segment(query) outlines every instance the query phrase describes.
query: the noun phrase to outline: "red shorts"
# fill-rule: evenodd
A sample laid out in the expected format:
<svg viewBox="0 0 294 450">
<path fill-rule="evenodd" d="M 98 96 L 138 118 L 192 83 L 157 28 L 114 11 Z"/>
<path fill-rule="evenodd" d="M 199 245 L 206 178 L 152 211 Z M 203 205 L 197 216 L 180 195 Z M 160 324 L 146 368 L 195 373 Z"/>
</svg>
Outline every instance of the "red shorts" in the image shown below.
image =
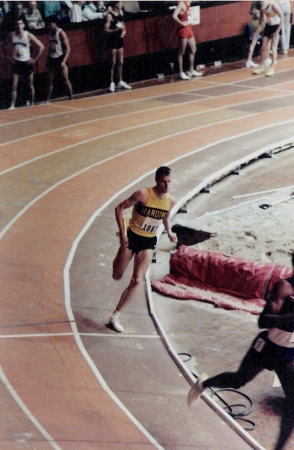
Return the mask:
<svg viewBox="0 0 294 450">
<path fill-rule="evenodd" d="M 182 39 L 189 39 L 193 37 L 195 37 L 194 36 L 191 25 L 189 25 L 191 24 L 187 25 L 178 29 L 177 32 L 177 36 Z"/>
</svg>

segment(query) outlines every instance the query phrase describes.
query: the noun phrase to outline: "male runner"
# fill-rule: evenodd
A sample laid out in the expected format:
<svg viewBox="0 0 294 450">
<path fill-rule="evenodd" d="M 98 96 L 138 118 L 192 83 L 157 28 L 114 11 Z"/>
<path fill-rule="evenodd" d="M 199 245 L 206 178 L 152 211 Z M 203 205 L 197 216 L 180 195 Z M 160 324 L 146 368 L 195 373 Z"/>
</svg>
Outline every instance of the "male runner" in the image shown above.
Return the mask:
<svg viewBox="0 0 294 450">
<path fill-rule="evenodd" d="M 202 374 L 190 390 L 188 394 L 188 404 L 191 406 L 193 402 L 196 402 L 204 390 L 209 387 L 226 388 L 231 388 L 238 389 L 250 381 L 264 369 L 273 370 L 275 371 L 280 381 L 286 397 L 281 421 L 280 434 L 274 450 L 282 450 L 287 442 L 294 428 L 294 312 L 294 251 L 292 257 L 293 274 L 290 278 L 279 281 L 275 284 L 263 311 L 259 318 L 259 328 L 266 328 L 267 330 L 260 333 L 254 340 L 251 346 L 240 365 L 238 372 L 225 372 L 210 378 L 206 374 Z"/>
<path fill-rule="evenodd" d="M 163 223 L 171 242 L 177 242 L 177 236 L 171 231 L 170 218 L 170 211 L 176 200 L 168 194 L 171 177 L 171 169 L 165 166 L 157 168 L 155 176 L 156 185 L 135 192 L 128 198 L 119 204 L 115 209 L 116 219 L 118 224 L 120 237 L 120 247 L 113 263 L 113 278 L 117 280 L 121 279 L 129 263 L 134 255 L 134 267 L 132 277 L 128 286 L 123 293 L 119 301 L 113 314 L 109 319 L 109 323 L 115 331 L 122 332 L 123 328 L 118 320 L 122 309 L 131 301 L 139 285 L 144 278 L 150 264 L 157 241 L 156 233 L 160 224 Z M 124 223 L 123 211 L 133 206 L 132 217 L 129 223 L 129 227 L 126 234 Z"/>
</svg>

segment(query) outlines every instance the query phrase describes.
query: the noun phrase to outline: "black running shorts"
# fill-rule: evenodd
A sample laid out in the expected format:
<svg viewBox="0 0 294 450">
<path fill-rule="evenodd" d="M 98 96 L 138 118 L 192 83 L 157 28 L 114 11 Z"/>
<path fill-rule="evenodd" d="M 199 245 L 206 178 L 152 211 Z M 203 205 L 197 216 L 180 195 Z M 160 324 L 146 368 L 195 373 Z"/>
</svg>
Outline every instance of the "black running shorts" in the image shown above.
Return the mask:
<svg viewBox="0 0 294 450">
<path fill-rule="evenodd" d="M 132 250 L 135 254 L 143 250 L 151 249 L 154 250 L 156 246 L 157 242 L 157 238 L 156 236 L 152 237 L 147 237 L 141 236 L 135 233 L 129 228 L 127 231 L 127 234 L 129 242 L 128 248 Z"/>
<path fill-rule="evenodd" d="M 11 66 L 11 68 L 12 74 L 13 74 L 17 75 L 30 76 L 33 71 L 33 66 L 31 63 L 20 61 L 14 60 L 14 61 Z"/>
</svg>

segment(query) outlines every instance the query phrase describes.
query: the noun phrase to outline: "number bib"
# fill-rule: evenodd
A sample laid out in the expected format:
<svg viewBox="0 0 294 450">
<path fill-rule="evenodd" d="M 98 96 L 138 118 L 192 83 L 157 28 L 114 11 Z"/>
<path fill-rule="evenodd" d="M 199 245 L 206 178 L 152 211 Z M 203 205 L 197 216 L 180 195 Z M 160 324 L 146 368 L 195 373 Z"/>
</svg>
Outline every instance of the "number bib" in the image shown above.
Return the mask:
<svg viewBox="0 0 294 450">
<path fill-rule="evenodd" d="M 141 226 L 141 230 L 148 231 L 146 232 L 156 233 L 160 224 L 163 221 L 159 220 L 149 217 L 146 217 L 144 221 Z"/>
</svg>

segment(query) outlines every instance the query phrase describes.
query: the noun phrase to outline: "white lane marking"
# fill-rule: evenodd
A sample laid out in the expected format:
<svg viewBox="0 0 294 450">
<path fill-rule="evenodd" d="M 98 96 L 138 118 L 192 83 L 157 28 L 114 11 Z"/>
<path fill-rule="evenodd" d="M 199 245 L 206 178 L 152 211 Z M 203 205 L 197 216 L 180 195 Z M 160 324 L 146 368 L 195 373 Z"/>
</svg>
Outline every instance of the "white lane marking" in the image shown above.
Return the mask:
<svg viewBox="0 0 294 450">
<path fill-rule="evenodd" d="M 44 437 L 49 444 L 56 450 L 62 450 L 60 446 L 56 443 L 52 437 L 43 427 L 27 407 L 21 399 L 13 387 L 8 380 L 4 372 L 0 366 L 0 377 L 3 383 L 6 387 L 16 402 L 30 420 L 38 430 Z"/>
<path fill-rule="evenodd" d="M 36 197 L 17 213 L 11 221 L 7 223 L 0 233 L 0 240 L 14 223 L 33 205 L 39 200 L 59 186 L 68 181 L 84 173 L 93 168 L 103 164 L 108 161 L 112 160 L 122 155 L 122 154 L 112 156 L 101 161 L 95 163 L 59 181 L 51 186 L 39 195 Z M 188 153 L 180 156 L 172 160 L 170 163 L 172 163 L 196 153 L 200 152 L 223 143 L 261 131 L 278 126 L 294 122 L 294 119 L 291 119 L 287 121 L 276 122 L 274 126 L 272 124 L 261 127 L 232 136 L 228 138 L 221 139 L 212 143 L 199 148 Z M 130 187 L 142 179 L 142 180 L 147 176 L 153 173 L 151 170 L 150 172 L 146 173 L 140 177 L 133 183 L 129 184 Z M 129 149 L 122 153 L 126 154 L 135 150 L 144 148 L 144 145 L 140 145 Z M 282 141 L 278 141 L 265 148 L 269 149 L 275 148 Z M 118 197 L 116 192 L 108 201 L 105 205 L 110 203 Z M 163 139 L 157 139 L 145 145 L 150 145 L 166 139 L 167 137 Z M 290 138 L 282 142 L 293 142 L 293 138 Z M 186 133 L 190 131 L 185 131 L 184 133 L 180 132 L 175 134 L 174 136 Z M 128 189 L 127 187 L 118 192 L 122 193 Z M 227 120 L 222 123 L 228 122 Z M 240 120 L 237 117 L 236 120 Z"/>
<path fill-rule="evenodd" d="M 251 196 L 263 194 L 275 192 L 286 190 L 294 188 L 294 185 L 289 186 L 280 188 L 271 189 L 269 190 L 259 191 L 251 193 L 244 194 L 231 197 L 234 199 L 242 198 Z"/>
<path fill-rule="evenodd" d="M 105 337 L 109 338 L 115 337 L 128 338 L 151 339 L 160 339 L 160 335 L 148 335 L 128 334 L 124 333 L 122 334 L 114 332 L 112 333 L 82 333 L 81 331 L 80 335 L 90 337 Z M 0 335 L 0 339 L 28 338 L 53 337 L 68 336 L 72 336 L 75 334 L 72 332 L 57 333 L 51 332 L 53 333 L 47 333 L 24 334 L 4 335 Z"/>
<path fill-rule="evenodd" d="M 16 124 L 26 123 L 30 121 L 34 121 L 40 119 L 46 119 L 51 117 L 55 117 L 60 115 L 64 115 L 68 113 L 68 111 L 57 113 L 53 113 L 46 115 L 43 114 L 39 116 L 30 117 L 16 121 L 12 121 L 7 123 L 0 124 L 0 127 L 3 127 Z M 131 103 L 129 98 L 124 101 L 118 101 L 115 103 L 110 103 L 103 105 L 97 105 L 90 108 L 86 108 L 84 107 L 80 108 L 76 108 L 75 114 L 77 114 L 86 110 L 89 111 L 98 109 L 100 110 L 113 107 L 114 106 L 118 106 Z M 136 103 L 150 100 L 158 98 L 160 94 L 161 93 L 147 97 L 143 95 L 138 98 L 131 100 L 132 103 Z M 214 87 L 220 86 L 231 85 L 231 83 L 220 83 L 216 81 L 209 81 L 205 78 L 205 82 L 210 84 Z M 164 94 L 164 96 L 169 96 L 177 94 L 186 93 L 187 91 L 186 89 Z M 267 88 L 265 87 L 254 87 L 251 89 L 257 89 L 262 90 Z M 144 93 L 144 89 L 150 89 L 150 87 L 140 88 Z M 251 77 L 240 81 L 241 82 L 252 79 Z M 198 90 L 207 89 L 207 86 L 203 87 Z M 84 98 L 80 101 L 84 101 L 88 98 Z M 36 108 L 43 105 L 36 105 Z M 278 86 L 281 84 L 277 83 L 278 84 L 273 86 Z M 109 116 L 108 118 L 115 117 L 113 116 Z M 139 88 L 136 92 L 140 93 L 139 92 Z M 132 91 L 133 94 L 135 91 Z M 153 108 L 149 109 L 152 110 Z M 197 80 L 202 81 L 203 80 Z M 180 88 L 180 82 L 179 85 Z M 92 96 L 95 97 L 95 95 Z"/>
<path fill-rule="evenodd" d="M 93 373 L 102 387 L 114 401 L 117 405 L 149 441 L 159 450 L 165 450 L 146 429 L 133 415 L 118 398 L 108 386 L 105 380 L 96 366 L 85 348 L 75 322 L 74 321 L 74 315 L 71 307 L 70 290 L 70 280 L 69 271 L 79 241 L 88 227 L 90 226 L 86 224 L 79 236 L 75 239 L 67 260 L 64 270 L 64 280 L 65 302 L 66 309 L 68 314 L 76 343 L 81 353 L 85 359 Z M 122 335 L 119 336 L 121 339 Z"/>
<path fill-rule="evenodd" d="M 193 90 L 193 81 L 198 83 L 203 81 L 207 84 L 211 84 L 211 88 L 227 86 L 232 86 L 248 87 L 253 90 L 259 90 L 277 89 L 284 84 L 286 84 L 290 81 L 285 81 L 281 83 L 277 82 L 276 84 L 270 86 L 260 86 L 244 85 L 243 83 L 247 81 L 252 81 L 252 76 L 249 76 L 235 82 L 224 82 L 211 80 L 211 78 L 219 76 L 225 72 L 220 73 L 215 73 L 201 79 L 191 80 L 191 90 Z M 55 117 L 59 115 L 63 115 L 68 113 L 68 111 L 57 113 L 56 112 L 46 115 L 42 114 L 42 115 L 1 124 L 0 127 L 17 124 L 26 123 L 30 121 L 34 121 L 40 119 Z M 97 109 L 111 108 L 111 107 L 130 103 L 130 99 L 127 97 L 125 101 L 118 101 L 115 103 L 110 103 L 103 105 L 97 105 L 90 108 L 80 107 L 72 108 L 73 112 L 77 113 L 77 114 L 86 110 L 89 111 Z M 159 94 L 147 96 L 143 95 L 131 100 L 132 103 L 137 103 L 146 100 L 146 101 L 158 98 Z M 186 89 L 174 92 L 168 92 L 162 95 L 168 97 L 177 94 L 184 94 L 191 91 Z M 150 86 L 146 86 L 133 91 L 129 94 L 139 93 L 148 89 L 150 90 Z M 279 71 L 279 73 L 290 72 L 293 68 L 287 68 Z M 85 97 L 80 99 L 75 99 L 75 102 L 87 100 L 90 97 Z M 207 86 L 196 89 L 201 93 L 202 90 L 208 90 Z M 242 67 L 233 71 L 235 73 L 246 70 Z M 58 106 L 68 108 L 66 105 L 61 105 L 61 101 Z M 128 95 L 128 92 L 120 92 L 120 94 Z M 97 97 L 94 93 L 90 98 Z M 34 107 L 45 106 L 41 104 Z M 155 88 L 159 86 L 151 86 L 151 88 Z M 181 84 L 179 81 L 179 89 Z M 229 95 L 236 94 L 233 93 Z"/>
<path fill-rule="evenodd" d="M 69 273 L 69 269 L 78 244 L 78 240 L 82 236 L 99 213 L 104 209 L 116 198 L 123 192 L 125 191 L 154 172 L 154 169 L 148 173 L 146 173 L 112 196 L 107 202 L 94 213 L 77 238 L 74 242 L 67 261 L 64 271 L 65 303 L 69 319 L 74 321 L 74 317 L 71 309 L 70 300 Z M 79 348 L 101 385 L 108 393 L 118 405 L 141 431 L 155 446 L 158 450 L 165 450 L 158 443 L 131 414 L 109 388 L 91 359 L 85 349 L 75 323 L 72 324 L 73 333 L 77 344 Z M 1 233 L 0 235 L 1 239 L 4 235 L 17 220 L 35 203 L 41 198 L 58 186 L 84 172 L 96 166 L 105 162 L 106 161 L 102 161 L 86 168 L 69 177 L 68 177 L 52 186 L 33 200 L 15 216 L 13 220 L 8 223 Z M 244 133 L 228 138 L 220 140 L 202 148 L 195 150 L 188 154 L 196 153 L 216 145 L 219 143 L 235 139 L 238 137 L 250 134 L 252 131 Z M 188 155 L 183 155 L 173 160 L 174 161 L 187 157 Z M 265 129 L 273 126 L 262 127 Z M 108 159 L 112 159 L 118 156 L 114 156 Z M 56 449 L 60 449 L 57 445 Z M 271 146 L 273 149 L 274 143 Z M 27 410 L 29 415 L 31 413 Z M 18 400 L 22 403 L 21 399 Z M 26 408 L 24 404 L 22 405 Z"/>
<path fill-rule="evenodd" d="M 17 142 L 31 139 L 35 137 L 42 136 L 48 134 L 53 134 L 62 130 L 74 128 L 76 129 L 77 125 L 93 124 L 101 121 L 110 119 L 112 117 L 118 118 L 133 115 L 144 114 L 145 112 L 156 111 L 167 108 L 172 109 L 177 109 L 180 104 L 170 104 L 161 106 L 149 108 L 142 110 L 136 112 L 132 111 L 125 113 L 103 117 L 76 123 L 44 131 L 1 143 L 0 142 L 0 147 Z M 251 104 L 263 102 L 270 100 L 289 96 L 289 92 L 286 92 L 278 97 L 274 95 L 269 96 L 265 99 L 251 100 L 234 103 L 214 108 L 213 111 L 218 111 L 246 104 Z M 188 117 L 190 116 L 203 114 L 203 111 L 197 111 L 192 113 L 175 116 L 167 119 L 163 119 L 160 121 L 150 122 L 129 128 L 124 128 L 115 132 L 120 132 L 142 126 L 146 126 L 175 119 Z M 246 92 L 235 92 L 227 94 L 221 97 L 233 96 L 241 94 L 246 94 Z M 189 95 L 188 91 L 183 91 L 162 96 L 165 97 L 170 95 L 185 94 Z M 198 101 L 202 101 L 204 100 L 195 98 L 190 101 L 184 102 L 182 103 L 187 104 L 194 103 Z M 207 95 L 207 100 L 211 100 L 214 96 Z M 211 112 L 211 107 L 205 111 L 205 112 Z M 191 93 L 190 95 L 198 95 L 198 90 L 195 94 Z M 97 137 L 100 138 L 106 136 L 108 136 L 108 134 Z M 78 143 L 88 142 L 87 140 L 81 141 Z M 223 87 L 225 85 L 220 85 L 219 87 Z M 245 114 L 247 111 L 241 111 Z M 219 86 L 213 86 L 212 88 L 218 87 Z M 210 89 L 206 87 L 202 89 Z M 227 85 L 231 87 L 231 84 Z M 113 105 L 107 105 L 108 107 Z M 66 150 L 68 147 L 64 147 Z M 52 153 L 48 153 L 49 156 Z M 158 96 L 153 97 L 157 98 Z"/>
<path fill-rule="evenodd" d="M 138 125 L 118 130 L 99 136 L 72 144 L 67 146 L 31 159 L 11 167 L 0 172 L 0 176 L 8 173 L 42 159 L 48 158 L 53 155 L 72 149 L 78 146 L 82 146 L 90 142 L 99 141 L 110 136 L 123 133 L 129 131 L 154 125 L 155 124 L 162 123 L 183 117 L 187 117 L 199 114 L 203 114 L 203 110 L 198 112 L 182 116 L 175 116 L 172 118 L 159 120 L 152 122 L 148 122 L 148 124 Z M 165 136 L 127 150 L 123 150 L 120 154 L 124 154 L 142 147 L 153 144 L 157 142 L 163 141 L 172 137 L 198 130 L 205 129 L 217 124 L 222 124 L 235 121 L 240 120 L 240 117 L 221 120 L 202 126 L 197 126 L 188 130 L 182 130 L 173 134 L 170 134 Z M 245 135 L 256 131 L 273 127 L 273 123 L 267 126 L 245 132 Z M 276 122 L 275 126 L 293 122 L 293 118 L 286 121 Z M 246 114 L 246 118 L 255 116 L 261 114 L 257 112 L 258 113 L 250 113 Z M 206 110 L 205 113 L 209 114 L 212 110 Z M 227 109 L 227 107 L 222 107 L 218 110 Z M 102 161 L 106 161 L 109 159 L 107 158 Z M 218 109 L 215 107 L 214 111 Z M 117 154 L 113 157 L 119 156 Z"/>
<path fill-rule="evenodd" d="M 71 306 L 70 281 L 70 269 L 78 246 L 81 240 L 92 224 L 97 216 L 110 204 L 110 199 L 94 213 L 77 236 L 72 245 L 64 270 L 64 282 L 65 304 L 69 319 L 73 330 L 77 345 L 102 386 L 116 402 L 121 407 L 123 406 L 114 393 L 110 391 L 105 381 L 86 350 L 82 341 L 81 336 L 74 321 L 74 315 Z M 262 448 L 246 431 L 232 420 L 228 419 L 219 407 L 218 413 L 230 424 L 230 426 L 234 429 L 248 442 L 255 446 L 253 448 L 261 450 Z M 112 198 L 117 198 L 124 190 L 129 189 L 133 185 L 138 183 L 139 179 L 134 181 L 122 190 L 116 193 Z M 177 212 L 179 205 L 184 203 L 181 199 L 172 210 L 171 217 Z M 247 160 L 250 159 L 258 154 L 262 154 L 265 150 L 259 150 L 247 156 Z M 154 439 L 143 427 L 141 430 L 141 424 L 135 419 L 142 432 L 147 432 L 148 439 Z M 228 166 L 222 169 L 223 173 L 227 173 L 227 167 L 231 166 L 235 167 L 236 163 L 235 161 Z M 177 158 L 167 163 L 170 164 L 186 157 L 186 155 Z M 220 170 L 213 174 L 212 174 L 210 178 L 219 177 L 221 170 Z M 199 189 L 200 184 L 198 187 L 189 192 L 190 197 L 194 195 L 195 189 Z M 183 365 L 182 361 L 176 356 L 179 366 Z M 150 172 L 139 178 L 144 178 L 154 172 Z M 161 328 L 163 337 L 165 334 L 161 325 L 159 326 L 160 330 Z M 128 416 L 130 412 L 124 407 L 124 410 Z M 171 345 L 170 347 L 172 353 L 175 353 Z M 218 410 L 218 408 L 213 403 L 212 404 L 215 409 Z M 271 144 L 269 148 L 273 148 L 273 144 Z M 130 417 L 132 421 L 133 419 L 132 413 Z M 227 138 L 225 141 L 232 140 Z M 187 194 L 184 198 L 188 198 Z M 216 144 L 211 144 L 209 147 Z M 199 149 L 193 152 L 196 153 Z M 268 146 L 264 148 L 267 150 Z M 243 161 L 244 157 L 240 160 Z M 237 162 L 239 165 L 240 161 Z"/>
</svg>

